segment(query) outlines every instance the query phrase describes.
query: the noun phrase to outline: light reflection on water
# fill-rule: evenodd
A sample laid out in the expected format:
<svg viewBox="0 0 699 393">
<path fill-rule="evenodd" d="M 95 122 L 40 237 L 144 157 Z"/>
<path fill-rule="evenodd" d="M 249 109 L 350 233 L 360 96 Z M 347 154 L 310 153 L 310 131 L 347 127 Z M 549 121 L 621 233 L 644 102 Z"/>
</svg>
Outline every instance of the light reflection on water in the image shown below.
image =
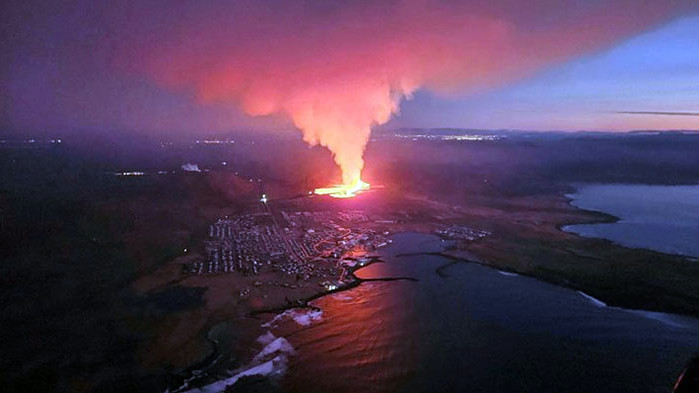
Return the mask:
<svg viewBox="0 0 699 393">
<path fill-rule="evenodd" d="M 297 355 L 291 359 L 291 373 L 286 385 L 290 391 L 319 392 L 371 392 L 400 391 L 405 382 L 406 372 L 415 369 L 416 342 L 406 337 L 418 337 L 412 326 L 413 317 L 410 312 L 397 310 L 405 305 L 403 297 L 407 296 L 411 282 L 371 282 L 346 293 L 340 293 L 320 299 L 313 304 L 323 309 L 323 321 L 303 329 L 294 324 L 280 328 L 292 330 L 287 338 L 297 347 Z M 393 286 L 390 291 L 382 287 Z"/>
<path fill-rule="evenodd" d="M 297 351 L 282 382 L 284 390 L 290 392 L 423 392 L 445 391 L 524 392 L 644 392 L 667 391 L 690 354 L 699 349 L 699 320 L 669 315 L 651 316 L 600 306 L 576 292 L 519 276 L 505 276 L 492 269 L 470 264 L 458 264 L 451 267 L 447 279 L 436 275 L 433 269 L 448 261 L 435 256 L 391 257 L 395 253 L 414 252 L 420 247 L 433 251 L 440 241 L 429 235 L 401 234 L 394 237 L 394 245 L 385 251 L 387 262 L 373 265 L 359 271 L 361 277 L 409 276 L 419 278 L 419 282 L 402 281 L 365 283 L 354 289 L 319 299 L 313 304 L 323 309 L 323 319 L 305 327 L 290 321 L 280 324 L 274 334 L 286 336 Z"/>
</svg>

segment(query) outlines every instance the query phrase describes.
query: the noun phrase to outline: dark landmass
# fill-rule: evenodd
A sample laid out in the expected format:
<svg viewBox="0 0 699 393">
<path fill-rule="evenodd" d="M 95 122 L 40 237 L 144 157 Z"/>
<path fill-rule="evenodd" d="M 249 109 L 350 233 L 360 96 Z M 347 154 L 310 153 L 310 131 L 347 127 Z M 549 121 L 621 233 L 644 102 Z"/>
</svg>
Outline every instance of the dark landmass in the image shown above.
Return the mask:
<svg viewBox="0 0 699 393">
<path fill-rule="evenodd" d="M 272 204 L 305 204 L 308 190 L 331 183 L 338 175 L 327 151 L 308 148 L 296 138 L 234 136 L 236 144 L 205 145 L 187 141 L 165 141 L 133 137 L 121 139 L 106 134 L 92 139 L 63 137 L 62 143 L 31 145 L 18 141 L 0 148 L 0 295 L 2 302 L 4 354 L 0 379 L 5 391 L 107 392 L 112 391 L 161 391 L 222 355 L 233 368 L 253 355 L 260 321 L 249 316 L 255 310 L 282 308 L 327 293 L 318 286 L 255 293 L 254 277 L 241 278 L 234 275 L 182 276 L 181 266 L 202 251 L 208 226 L 218 218 L 246 212 L 266 192 Z M 369 145 L 365 177 L 370 183 L 385 185 L 385 190 L 341 203 L 327 198 L 313 200 L 312 209 L 369 209 L 390 222 L 376 225 L 393 233 L 408 230 L 428 232 L 451 225 L 463 225 L 491 233 L 476 241 L 460 241 L 457 248 L 443 252 L 456 260 L 469 260 L 581 290 L 612 305 L 699 316 L 699 263 L 686 258 L 619 246 L 604 240 L 582 238 L 560 230 L 561 225 L 612 221 L 613 217 L 574 208 L 564 196 L 578 183 L 699 184 L 699 135 L 679 132 L 670 134 L 505 134 L 498 140 L 471 141 L 394 139 L 382 135 Z M 265 390 L 268 381 L 251 379 L 249 386 Z M 202 172 L 185 172 L 180 167 L 187 163 L 196 164 Z M 242 302 L 237 294 L 249 286 L 253 295 Z M 143 175 L 115 175 L 124 172 L 139 172 Z"/>
</svg>

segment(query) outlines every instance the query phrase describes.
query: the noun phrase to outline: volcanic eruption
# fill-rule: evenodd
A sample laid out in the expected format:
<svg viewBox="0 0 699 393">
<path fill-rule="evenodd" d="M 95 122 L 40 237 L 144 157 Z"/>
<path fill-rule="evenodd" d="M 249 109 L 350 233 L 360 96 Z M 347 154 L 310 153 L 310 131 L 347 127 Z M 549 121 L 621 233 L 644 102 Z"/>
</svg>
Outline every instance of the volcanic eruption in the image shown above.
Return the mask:
<svg viewBox="0 0 699 393">
<path fill-rule="evenodd" d="M 416 0 L 337 2 L 290 1 L 239 1 L 223 6 L 207 8 L 207 2 L 188 3 L 165 14 L 164 19 L 146 30 L 129 53 L 129 62 L 164 86 L 194 94 L 203 103 L 232 104 L 252 116 L 275 115 L 291 120 L 308 144 L 327 147 L 342 172 L 342 184 L 336 187 L 315 190 L 320 194 L 348 197 L 369 186 L 360 179 L 364 165 L 363 155 L 373 127 L 388 122 L 399 109 L 400 102 L 421 87 L 442 94 L 469 93 L 496 86 L 530 74 L 550 64 L 603 47 L 664 20 L 690 1 L 638 2 L 634 0 L 596 1 L 575 4 L 552 1 L 440 1 Z"/>
</svg>

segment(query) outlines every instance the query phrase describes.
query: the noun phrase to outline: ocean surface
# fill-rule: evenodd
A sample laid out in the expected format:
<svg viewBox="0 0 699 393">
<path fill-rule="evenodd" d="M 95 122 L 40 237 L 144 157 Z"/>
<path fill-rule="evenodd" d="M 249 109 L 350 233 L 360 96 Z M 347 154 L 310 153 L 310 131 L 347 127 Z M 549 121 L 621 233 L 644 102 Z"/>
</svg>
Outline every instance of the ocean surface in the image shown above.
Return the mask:
<svg viewBox="0 0 699 393">
<path fill-rule="evenodd" d="M 668 392 L 688 358 L 699 349 L 699 320 L 670 314 L 644 312 L 613 308 L 583 293 L 551 285 L 534 279 L 468 263 L 456 263 L 445 269 L 446 277 L 436 274 L 435 269 L 451 261 L 438 256 L 395 256 L 400 253 L 439 251 L 443 244 L 436 236 L 412 233 L 395 234 L 393 244 L 382 252 L 385 262 L 371 265 L 356 272 L 361 278 L 412 277 L 420 281 L 367 282 L 353 289 L 323 297 L 313 303 L 320 310 L 291 310 L 266 322 L 269 331 L 260 338 L 261 354 L 277 353 L 274 359 L 257 367 L 275 376 L 284 392 L 353 393 L 392 392 L 587 392 Z"/>
<path fill-rule="evenodd" d="M 689 186 L 637 185 L 614 184 L 586 185 L 579 188 L 575 194 L 568 195 L 572 200 L 573 205 L 584 209 L 598 211 L 610 214 L 619 218 L 617 223 L 573 225 L 567 226 L 562 229 L 587 237 L 604 238 L 628 247 L 650 249 L 665 253 L 699 257 L 699 185 Z"/>
</svg>

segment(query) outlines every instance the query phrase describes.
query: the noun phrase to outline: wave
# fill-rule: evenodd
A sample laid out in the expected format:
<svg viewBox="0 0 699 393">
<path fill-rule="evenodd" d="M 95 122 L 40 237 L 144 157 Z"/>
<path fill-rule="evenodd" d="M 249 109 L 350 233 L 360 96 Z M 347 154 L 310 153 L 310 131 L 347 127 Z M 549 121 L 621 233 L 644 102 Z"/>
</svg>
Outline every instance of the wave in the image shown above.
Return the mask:
<svg viewBox="0 0 699 393">
<path fill-rule="evenodd" d="M 498 273 L 505 276 L 519 276 L 519 274 L 511 272 L 501 271 L 502 270 L 497 270 Z"/>
<path fill-rule="evenodd" d="M 684 324 L 677 322 L 674 318 L 672 314 L 642 310 L 629 309 L 616 307 L 609 307 L 609 308 L 623 311 L 631 313 L 642 317 L 660 322 L 668 326 L 676 328 L 687 328 Z M 576 291 L 581 295 L 592 302 L 594 304 L 599 307 L 608 307 L 607 304 L 581 291 Z"/>
<path fill-rule="evenodd" d="M 271 376 L 280 375 L 284 373 L 287 367 L 288 361 L 288 356 L 293 355 L 295 351 L 292 345 L 283 337 L 276 337 L 268 330 L 264 335 L 260 336 L 257 341 L 266 345 L 253 359 L 251 363 L 234 371 L 233 375 L 227 378 L 212 383 L 199 388 L 195 388 L 187 391 L 186 393 L 211 393 L 224 392 L 229 386 L 233 385 L 240 379 L 246 376 L 260 375 L 265 376 Z"/>
<path fill-rule="evenodd" d="M 578 290 L 577 292 L 584 297 L 589 300 L 595 305 L 599 307 L 607 307 L 607 305 L 606 303 L 587 294 L 583 292 Z"/>
<path fill-rule="evenodd" d="M 276 337 L 269 329 L 266 333 L 258 337 L 257 341 L 264 346 L 260 352 L 255 356 L 249 364 L 234 371 L 230 377 L 217 381 L 199 388 L 187 390 L 186 393 L 212 393 L 225 391 L 227 387 L 233 385 L 242 377 L 255 375 L 270 376 L 283 374 L 286 369 L 288 361 L 288 357 L 294 354 L 295 350 L 286 338 L 282 337 Z M 277 315 L 270 321 L 260 326 L 270 328 L 279 321 L 290 318 L 298 324 L 302 326 L 308 326 L 312 323 L 322 318 L 322 310 L 309 310 L 289 309 Z M 186 389 L 189 381 L 186 381 L 184 386 L 177 390 Z"/>
<path fill-rule="evenodd" d="M 271 355 L 279 353 L 279 354 L 290 355 L 294 354 L 295 350 L 288 341 L 284 337 L 280 337 L 275 339 L 267 345 L 257 354 L 253 360 L 253 364 L 259 362 L 267 358 Z"/>
<path fill-rule="evenodd" d="M 280 355 L 268 361 L 240 372 L 226 379 L 220 380 L 200 388 L 197 388 L 187 391 L 187 393 L 215 393 L 224 392 L 228 386 L 234 385 L 239 379 L 247 376 L 258 375 L 269 376 L 284 371 L 280 371 L 286 369 L 286 358 Z"/>
<path fill-rule="evenodd" d="M 322 319 L 322 310 L 307 310 L 303 313 L 295 313 L 292 317 L 297 324 L 304 326 L 308 326 L 312 323 L 321 319 Z"/>
<path fill-rule="evenodd" d="M 639 310 L 623 309 L 626 311 L 643 317 L 649 319 L 655 320 L 660 322 L 668 326 L 678 328 L 685 328 L 688 327 L 674 320 L 672 315 L 664 313 L 651 311 Z"/>
<path fill-rule="evenodd" d="M 276 324 L 278 322 L 287 318 L 291 318 L 298 324 L 304 326 L 308 326 L 312 323 L 321 319 L 322 319 L 322 310 L 294 309 L 289 309 L 277 315 L 270 321 L 262 325 L 262 327 L 269 328 Z"/>
<path fill-rule="evenodd" d="M 266 333 L 258 337 L 257 340 L 259 343 L 266 346 L 276 339 L 276 336 L 269 331 L 266 332 Z"/>
<path fill-rule="evenodd" d="M 342 301 L 349 300 L 353 300 L 353 297 L 350 296 L 342 292 L 337 292 L 331 295 L 330 296 L 330 297 L 336 300 L 340 300 Z"/>
<path fill-rule="evenodd" d="M 286 316 L 288 311 L 290 311 L 291 310 L 287 310 L 283 312 L 276 315 L 269 321 L 261 325 L 264 328 L 269 328 L 273 325 L 280 320 L 281 320 Z"/>
</svg>

